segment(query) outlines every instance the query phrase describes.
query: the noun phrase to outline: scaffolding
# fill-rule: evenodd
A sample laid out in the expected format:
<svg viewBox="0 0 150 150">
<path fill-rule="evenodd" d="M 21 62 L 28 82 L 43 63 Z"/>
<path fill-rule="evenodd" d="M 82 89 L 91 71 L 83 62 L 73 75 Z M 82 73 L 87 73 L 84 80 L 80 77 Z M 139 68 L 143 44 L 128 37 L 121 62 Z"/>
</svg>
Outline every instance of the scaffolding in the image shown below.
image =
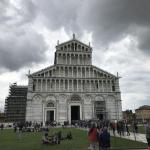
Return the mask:
<svg viewBox="0 0 150 150">
<path fill-rule="evenodd" d="M 6 122 L 23 122 L 25 121 L 26 109 L 27 93 L 27 88 L 28 90 L 27 86 L 17 85 L 17 83 L 16 83 L 9 85 L 9 94 L 7 98 L 6 96 L 5 103 L 5 108 Z"/>
</svg>

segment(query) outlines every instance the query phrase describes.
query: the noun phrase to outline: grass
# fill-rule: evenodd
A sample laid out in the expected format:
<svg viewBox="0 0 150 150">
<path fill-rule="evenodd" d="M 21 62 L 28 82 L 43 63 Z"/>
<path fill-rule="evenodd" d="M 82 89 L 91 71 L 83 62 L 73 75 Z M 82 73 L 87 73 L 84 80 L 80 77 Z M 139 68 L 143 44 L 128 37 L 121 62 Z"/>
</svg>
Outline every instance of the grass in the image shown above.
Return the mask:
<svg viewBox="0 0 150 150">
<path fill-rule="evenodd" d="M 144 134 L 145 134 L 145 126 L 143 125 L 139 126 L 138 127 L 138 132 Z"/>
<path fill-rule="evenodd" d="M 67 140 L 61 141 L 61 144 L 57 145 L 42 145 L 41 142 L 41 138 L 43 134 L 44 133 L 23 133 L 23 134 L 20 140 L 18 139 L 17 138 L 16 134 L 12 131 L 14 130 L 7 130 L 0 131 L 0 148 L 2 148 L 2 150 L 50 150 L 48 149 L 55 150 L 87 150 L 87 148 L 89 145 L 89 143 L 87 139 L 87 131 L 83 131 L 78 129 L 70 128 L 66 128 L 64 129 L 61 128 L 57 129 L 50 129 L 49 134 L 52 134 L 57 131 L 62 131 L 62 133 L 65 133 L 71 131 L 73 136 L 73 140 L 69 141 Z M 125 139 L 111 137 L 111 143 L 112 147 L 127 148 L 146 148 L 147 146 L 146 144 L 139 142 L 127 140 Z"/>
<path fill-rule="evenodd" d="M 145 126 L 143 125 L 138 125 L 138 133 L 146 134 L 145 133 Z M 133 128 L 131 127 L 130 126 L 130 131 L 133 132 Z"/>
</svg>

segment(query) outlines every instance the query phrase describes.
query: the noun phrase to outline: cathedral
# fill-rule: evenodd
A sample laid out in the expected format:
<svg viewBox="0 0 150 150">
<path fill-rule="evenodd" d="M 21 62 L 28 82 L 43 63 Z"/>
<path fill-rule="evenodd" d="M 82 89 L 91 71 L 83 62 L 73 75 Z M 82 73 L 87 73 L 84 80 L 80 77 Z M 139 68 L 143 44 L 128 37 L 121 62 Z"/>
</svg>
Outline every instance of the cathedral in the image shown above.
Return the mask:
<svg viewBox="0 0 150 150">
<path fill-rule="evenodd" d="M 65 121 L 69 121 L 70 124 L 72 120 L 81 120 L 98 119 L 102 120 L 106 119 L 113 120 L 118 120 L 122 119 L 122 111 L 121 94 L 119 86 L 119 77 L 108 72 L 93 65 L 92 64 L 92 48 L 89 44 L 87 45 L 76 39 L 75 34 L 73 34 L 73 38 L 67 42 L 61 43 L 58 42 L 56 48 L 54 61 L 54 65 L 48 67 L 31 74 L 28 74 L 28 91 L 27 96 L 26 117 L 26 121 L 39 122 L 43 122 L 44 125 L 46 121 L 56 121 L 62 123 Z"/>
</svg>

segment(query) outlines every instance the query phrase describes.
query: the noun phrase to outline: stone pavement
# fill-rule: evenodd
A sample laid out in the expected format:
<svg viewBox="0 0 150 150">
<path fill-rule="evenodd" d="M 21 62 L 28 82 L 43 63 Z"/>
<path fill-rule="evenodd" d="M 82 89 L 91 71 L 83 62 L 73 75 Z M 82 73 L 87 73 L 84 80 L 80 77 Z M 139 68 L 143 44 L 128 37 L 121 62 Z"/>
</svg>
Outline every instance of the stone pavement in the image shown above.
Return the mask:
<svg viewBox="0 0 150 150">
<path fill-rule="evenodd" d="M 121 136 L 122 139 L 123 138 L 127 139 L 141 142 L 146 143 L 147 143 L 147 141 L 145 135 L 146 134 L 136 133 L 135 134 L 131 132 L 130 135 L 131 136 L 127 136 L 125 132 L 125 136 Z M 110 130 L 110 134 L 113 136 L 112 130 L 111 132 Z M 117 133 L 115 136 L 118 137 L 120 137 Z"/>
<path fill-rule="evenodd" d="M 131 140 L 134 140 L 135 142 L 135 140 L 140 142 L 147 143 L 147 141 L 145 135 L 146 134 L 137 133 L 133 134 L 135 133 L 130 132 L 130 136 L 127 136 L 126 133 L 126 131 L 124 136 L 121 136 L 122 139 L 123 138 Z M 117 148 L 113 149 L 113 148 L 110 150 L 128 150 L 126 149 L 118 149 L 120 148 L 116 149 Z M 88 130 L 88 128 L 79 128 L 82 130 Z M 148 150 L 146 149 L 131 149 L 134 150 Z M 110 132 L 111 136 L 113 136 L 113 132 L 111 130 Z M 118 137 L 120 137 L 120 135 L 117 134 L 117 131 L 115 136 Z M 87 149 L 90 150 L 90 147 Z"/>
<path fill-rule="evenodd" d="M 141 142 L 146 143 L 147 143 L 146 137 L 145 134 L 137 133 L 134 134 L 133 132 L 130 132 L 130 136 L 127 136 L 125 131 L 125 136 L 121 136 L 121 138 L 123 138 L 127 139 Z M 79 128 L 83 130 L 88 130 L 88 128 Z M 117 131 L 115 135 L 116 137 L 120 137 L 117 133 Z M 110 133 L 112 137 L 113 135 L 112 131 L 111 130 Z"/>
</svg>

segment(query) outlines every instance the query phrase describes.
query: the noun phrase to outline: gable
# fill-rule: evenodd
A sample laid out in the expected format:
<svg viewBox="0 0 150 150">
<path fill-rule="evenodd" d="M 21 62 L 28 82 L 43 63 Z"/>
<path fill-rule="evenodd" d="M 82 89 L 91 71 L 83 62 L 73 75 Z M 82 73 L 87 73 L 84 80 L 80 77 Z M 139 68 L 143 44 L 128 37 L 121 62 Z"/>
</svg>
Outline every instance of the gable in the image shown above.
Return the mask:
<svg viewBox="0 0 150 150">
<path fill-rule="evenodd" d="M 51 72 L 56 66 L 54 65 L 47 67 L 38 71 L 29 75 L 33 76 L 40 76 L 38 77 L 50 76 Z"/>
<path fill-rule="evenodd" d="M 106 77 L 110 78 L 114 78 L 118 77 L 104 70 L 93 65 L 92 66 L 92 67 L 94 71 L 94 77 L 97 78 L 105 78 Z"/>
<path fill-rule="evenodd" d="M 78 51 L 87 52 L 91 52 L 92 50 L 91 46 L 83 43 L 81 41 L 74 39 L 71 40 L 60 44 L 59 43 L 56 47 L 56 50 L 60 51 L 58 50 L 63 51 L 69 51 L 67 50 L 72 51 Z"/>
<path fill-rule="evenodd" d="M 61 67 L 64 71 L 65 73 L 65 68 L 68 68 L 68 71 L 71 66 L 64 66 L 66 67 L 54 65 L 52 66 L 50 66 L 44 69 L 42 69 L 34 73 L 30 74 L 30 76 L 37 77 L 52 77 L 52 75 L 54 72 L 54 71 L 58 73 L 58 67 Z M 89 68 L 90 67 L 90 68 L 93 72 L 94 76 L 91 77 L 98 78 L 114 78 L 118 77 L 102 69 L 92 65 L 89 65 L 89 66 L 85 66 Z M 72 66 L 73 69 L 76 70 L 76 67 L 83 67 L 81 66 Z M 53 76 L 56 77 L 58 76 Z M 83 68 L 85 68 L 84 66 Z M 66 77 L 68 77 L 67 75 Z"/>
</svg>

